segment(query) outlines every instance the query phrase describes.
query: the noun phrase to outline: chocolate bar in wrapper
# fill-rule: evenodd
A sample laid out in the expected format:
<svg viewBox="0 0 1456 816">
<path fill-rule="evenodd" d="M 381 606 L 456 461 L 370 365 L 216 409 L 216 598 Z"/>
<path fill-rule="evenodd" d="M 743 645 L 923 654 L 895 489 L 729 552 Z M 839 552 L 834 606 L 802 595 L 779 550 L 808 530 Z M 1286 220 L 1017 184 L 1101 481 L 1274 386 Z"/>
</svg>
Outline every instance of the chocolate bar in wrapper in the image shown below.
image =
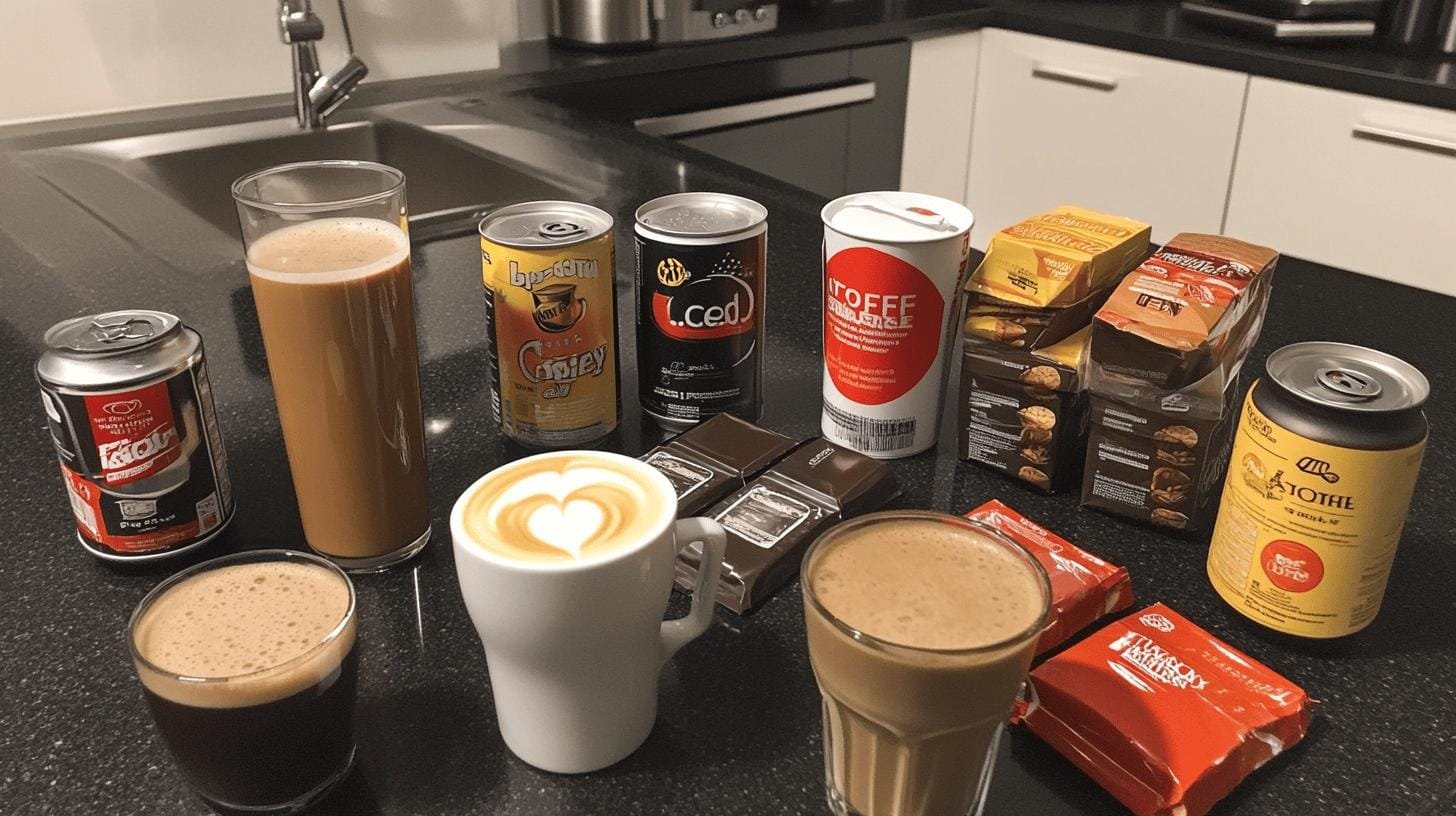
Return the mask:
<svg viewBox="0 0 1456 816">
<path fill-rule="evenodd" d="M 1030 729 L 1139 816 L 1202 816 L 1258 767 L 1303 739 L 1310 722 L 1312 702 L 1300 687 L 1221 641 L 1163 604 L 1155 604 L 1111 624 L 1032 670 L 1029 680 L 1031 694 L 1019 717 Z"/>
<path fill-rule="evenodd" d="M 678 518 L 694 517 L 743 485 L 791 450 L 796 443 L 793 439 L 723 412 L 713 417 L 657 447 L 641 458 L 667 476 L 676 491 L 678 500 Z"/>
<path fill-rule="evenodd" d="M 751 482 L 713 507 L 707 514 L 722 524 L 728 534 L 722 573 L 716 596 L 717 602 L 740 615 L 756 607 L 797 573 L 805 551 L 820 533 L 842 520 L 878 509 L 898 494 L 898 485 L 890 465 L 817 438 L 804 443 Z M 701 552 L 692 547 L 685 549 L 676 564 L 676 583 L 685 589 L 693 588 Z"/>
<path fill-rule="evenodd" d="M 1111 564 L 1089 553 L 1032 521 L 999 501 L 991 500 L 964 515 L 1002 533 L 1035 557 L 1047 572 L 1052 590 L 1051 608 L 1046 625 L 1037 643 L 1036 653 L 1041 654 L 1056 647 L 1103 616 L 1130 607 L 1133 601 L 1130 577 L 1125 568 Z"/>
</svg>

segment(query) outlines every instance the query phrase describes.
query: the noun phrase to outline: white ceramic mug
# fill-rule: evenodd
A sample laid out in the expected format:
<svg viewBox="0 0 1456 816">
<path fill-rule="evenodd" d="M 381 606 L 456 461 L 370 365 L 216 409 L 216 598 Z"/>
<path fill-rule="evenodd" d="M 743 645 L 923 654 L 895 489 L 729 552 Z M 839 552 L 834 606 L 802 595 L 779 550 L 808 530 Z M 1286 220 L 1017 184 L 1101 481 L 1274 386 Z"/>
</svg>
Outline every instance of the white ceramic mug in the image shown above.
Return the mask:
<svg viewBox="0 0 1456 816">
<path fill-rule="evenodd" d="M 645 741 L 656 720 L 659 672 L 668 658 L 710 626 L 726 537 L 721 525 L 707 517 L 675 520 L 676 498 L 672 484 L 656 469 L 633 458 L 597 450 L 543 453 L 502 466 L 473 483 L 455 503 L 451 517 L 453 548 L 460 586 L 467 610 L 484 645 L 499 727 L 509 750 L 533 766 L 557 773 L 582 773 L 607 767 L 630 755 Z M 656 512 L 642 535 L 597 557 L 563 561 L 536 561 L 511 558 L 474 541 L 463 521 L 467 502 L 482 486 L 510 476 L 509 470 L 562 455 L 601 458 L 605 467 L 631 470 L 652 495 L 639 512 Z M 703 546 L 706 568 L 699 571 L 690 612 L 681 619 L 662 621 L 674 579 L 674 563 L 679 550 L 695 542 Z M 564 512 L 570 496 L 553 496 Z"/>
</svg>

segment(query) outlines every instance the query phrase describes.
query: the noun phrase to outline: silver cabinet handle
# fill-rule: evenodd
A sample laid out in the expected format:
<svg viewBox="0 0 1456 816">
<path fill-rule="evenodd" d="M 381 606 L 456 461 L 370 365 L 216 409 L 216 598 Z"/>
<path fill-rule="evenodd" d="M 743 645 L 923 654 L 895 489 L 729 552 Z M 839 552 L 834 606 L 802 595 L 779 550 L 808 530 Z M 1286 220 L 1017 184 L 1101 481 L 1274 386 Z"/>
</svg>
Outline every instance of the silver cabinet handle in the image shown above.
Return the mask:
<svg viewBox="0 0 1456 816">
<path fill-rule="evenodd" d="M 1119 83 L 1118 79 L 1070 68 L 1060 67 L 1038 62 L 1033 64 L 1032 77 L 1051 80 L 1109 92 L 1115 90 Z"/>
<path fill-rule="evenodd" d="M 828 109 L 873 100 L 876 95 L 876 83 L 867 81 L 845 86 L 678 114 L 642 118 L 634 121 L 636 129 L 646 134 L 660 136 L 675 136 L 735 125 L 749 124 L 770 119 Z"/>
<path fill-rule="evenodd" d="M 1352 135 L 1358 138 L 1412 148 L 1424 151 L 1448 155 L 1456 155 L 1456 139 L 1443 138 L 1431 135 L 1412 133 L 1384 126 L 1365 124 L 1357 124 L 1352 130 Z"/>
</svg>

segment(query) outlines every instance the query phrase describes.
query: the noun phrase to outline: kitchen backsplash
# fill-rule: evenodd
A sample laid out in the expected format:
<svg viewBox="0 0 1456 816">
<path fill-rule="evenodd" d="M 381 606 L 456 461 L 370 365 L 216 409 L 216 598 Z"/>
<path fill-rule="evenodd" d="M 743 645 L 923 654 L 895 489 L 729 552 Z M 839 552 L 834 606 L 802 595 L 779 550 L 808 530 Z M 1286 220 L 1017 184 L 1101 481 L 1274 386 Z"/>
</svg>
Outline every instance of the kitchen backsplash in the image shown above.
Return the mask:
<svg viewBox="0 0 1456 816">
<path fill-rule="evenodd" d="M 68 2 L 7 4 L 5 32 L 0 38 L 0 76 L 12 78 L 0 100 L 0 124 L 290 91 L 289 50 L 280 42 L 275 3 L 267 0 L 217 2 L 213 0 L 72 0 Z M 531 0 L 432 0 L 427 4 L 404 0 L 346 0 L 356 48 L 370 67 L 370 80 L 390 79 L 497 68 L 500 42 L 536 36 Z M 325 22 L 326 34 L 318 49 L 326 71 L 343 59 L 344 47 L 336 0 L 315 0 L 315 11 Z"/>
</svg>

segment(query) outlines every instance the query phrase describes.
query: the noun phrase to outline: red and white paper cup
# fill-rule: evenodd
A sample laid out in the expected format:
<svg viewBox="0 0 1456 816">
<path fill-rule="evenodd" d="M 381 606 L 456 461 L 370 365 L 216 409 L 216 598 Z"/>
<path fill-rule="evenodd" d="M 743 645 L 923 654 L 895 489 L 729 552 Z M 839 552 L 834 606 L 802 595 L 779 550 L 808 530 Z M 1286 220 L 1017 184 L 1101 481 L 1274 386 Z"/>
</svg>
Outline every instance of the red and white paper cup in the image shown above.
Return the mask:
<svg viewBox="0 0 1456 816">
<path fill-rule="evenodd" d="M 820 213 L 825 226 L 823 347 L 824 357 L 822 435 L 831 442 L 876 458 L 900 458 L 926 451 L 936 443 L 945 385 L 966 276 L 972 213 L 961 204 L 935 196 L 908 192 L 872 192 L 847 195 L 830 202 Z"/>
</svg>

